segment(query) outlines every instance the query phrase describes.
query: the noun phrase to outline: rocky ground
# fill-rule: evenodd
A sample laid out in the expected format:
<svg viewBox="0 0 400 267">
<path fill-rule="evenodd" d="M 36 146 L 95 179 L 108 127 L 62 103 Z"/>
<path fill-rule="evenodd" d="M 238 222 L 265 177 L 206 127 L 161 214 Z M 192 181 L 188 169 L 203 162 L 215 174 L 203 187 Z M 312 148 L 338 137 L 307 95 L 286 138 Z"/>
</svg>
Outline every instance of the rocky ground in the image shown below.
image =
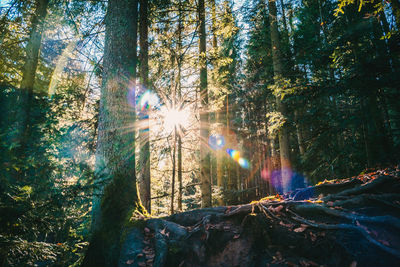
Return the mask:
<svg viewBox="0 0 400 267">
<path fill-rule="evenodd" d="M 298 266 L 400 266 L 400 171 L 393 169 L 388 169 L 367 173 L 347 179 L 325 181 L 315 186 L 295 191 L 288 196 L 270 196 L 245 205 L 210 208 L 190 211 L 173 215 L 165 218 L 135 219 L 124 229 L 119 264 L 121 266 Z"/>
</svg>

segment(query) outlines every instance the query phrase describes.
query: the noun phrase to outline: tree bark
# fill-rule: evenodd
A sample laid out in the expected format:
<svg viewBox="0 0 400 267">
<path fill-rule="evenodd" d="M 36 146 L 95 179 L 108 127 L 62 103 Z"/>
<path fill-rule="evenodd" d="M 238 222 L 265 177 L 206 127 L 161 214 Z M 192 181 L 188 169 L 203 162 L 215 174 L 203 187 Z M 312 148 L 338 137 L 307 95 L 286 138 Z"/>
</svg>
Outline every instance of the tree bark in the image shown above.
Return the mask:
<svg viewBox="0 0 400 267">
<path fill-rule="evenodd" d="M 280 48 L 279 38 L 279 34 L 277 22 L 277 10 L 275 0 L 269 0 L 269 12 L 271 39 L 272 53 L 275 85 L 282 77 L 283 71 L 282 58 Z M 289 142 L 287 130 L 286 125 L 283 125 L 279 132 L 279 142 L 280 152 L 281 168 L 282 188 L 284 193 L 287 192 L 290 181 L 290 174 L 289 170 L 290 166 L 289 151 Z M 277 110 L 284 116 L 286 115 L 286 108 L 285 104 L 281 101 L 281 97 L 278 95 L 276 99 Z"/>
<path fill-rule="evenodd" d="M 150 185 L 151 181 L 150 162 L 150 143 L 149 136 L 150 132 L 149 119 L 149 110 L 144 109 L 143 113 L 141 115 L 143 129 L 139 129 L 140 151 L 139 176 L 140 181 L 139 186 L 141 200 L 148 213 L 151 213 L 151 189 Z M 149 24 L 148 15 L 148 0 L 140 0 L 140 16 L 139 27 L 140 39 L 139 37 L 140 53 L 139 57 L 140 61 L 140 78 L 142 86 L 142 91 L 144 92 L 149 89 L 148 76 L 149 69 L 148 68 L 148 28 Z"/>
<path fill-rule="evenodd" d="M 294 115 L 295 115 L 296 123 L 296 130 L 298 143 L 300 155 L 302 157 L 304 156 L 305 150 L 304 145 L 304 141 L 302 129 L 301 125 L 299 121 L 299 114 L 298 110 L 295 110 Z"/>
<path fill-rule="evenodd" d="M 46 17 L 47 13 L 47 8 L 50 0 L 36 0 L 36 9 L 31 21 L 31 28 L 32 28 L 26 48 L 26 57 L 22 73 L 22 79 L 20 87 L 25 90 L 30 94 L 32 94 L 34 90 L 35 76 L 38 64 L 38 61 L 40 52 L 40 48 L 44 30 L 44 25 L 43 23 Z"/>
<path fill-rule="evenodd" d="M 39 59 L 41 43 L 42 41 L 44 29 L 44 22 L 46 17 L 49 0 L 37 0 L 35 12 L 31 20 L 31 31 L 28 42 L 26 46 L 26 56 L 22 71 L 22 78 L 20 86 L 21 91 L 20 102 L 18 105 L 21 108 L 20 113 L 20 125 L 18 125 L 18 132 L 20 147 L 20 153 L 19 157 L 23 157 L 25 152 L 26 146 L 30 138 L 30 115 L 34 91 L 35 77 Z"/>
<path fill-rule="evenodd" d="M 216 22 L 217 24 L 216 15 L 216 1 L 212 0 L 211 3 L 212 28 L 212 45 L 213 49 L 214 57 L 217 56 L 218 48 L 217 29 Z M 220 148 L 216 153 L 216 165 L 217 185 L 219 189 L 223 188 L 223 152 Z M 223 124 L 223 120 L 222 116 L 223 108 L 219 109 L 221 110 L 216 111 L 216 123 L 219 125 Z M 224 205 L 223 201 L 222 196 L 218 199 L 218 205 Z M 223 135 L 222 134 L 222 127 L 219 127 L 219 134 Z M 217 83 L 215 77 L 213 77 L 213 81 L 215 84 Z M 215 64 L 214 68 L 218 67 Z"/>
<path fill-rule="evenodd" d="M 172 173 L 171 192 L 170 213 L 170 214 L 174 214 L 175 210 L 174 209 L 175 188 L 176 167 L 176 157 L 177 139 L 177 129 L 175 125 L 173 136 L 174 134 L 173 142 L 172 166 Z"/>
<path fill-rule="evenodd" d="M 202 200 L 201 207 L 211 207 L 211 192 L 210 169 L 210 153 L 207 145 L 209 136 L 209 126 L 208 103 L 207 76 L 206 47 L 206 36 L 205 13 L 205 5 L 204 0 L 199 0 L 198 5 L 198 13 L 200 25 L 199 29 L 199 44 L 200 76 L 200 96 L 201 100 L 200 119 L 200 137 L 201 141 L 200 148 L 200 167 L 201 189 Z"/>
<path fill-rule="evenodd" d="M 92 229 L 93 233 L 91 241 L 83 262 L 83 266 L 116 266 L 119 254 L 120 238 L 120 232 L 125 222 L 133 210 L 143 212 L 137 190 L 135 168 L 135 109 L 134 105 L 136 69 L 137 55 L 136 57 L 138 0 L 109 0 L 107 13 L 105 21 L 106 27 L 104 58 L 103 64 L 104 68 L 101 92 L 97 147 L 96 152 L 96 179 L 97 189 L 94 196 L 92 211 Z"/>
<path fill-rule="evenodd" d="M 396 23 L 397 29 L 400 29 L 400 1 L 398 0 L 391 0 L 390 2 L 392 7 L 392 11 L 394 15 Z"/>
<path fill-rule="evenodd" d="M 178 54 L 177 63 L 178 67 L 177 80 L 177 85 L 179 102 L 181 102 L 182 95 L 181 80 L 181 72 L 183 59 L 182 46 L 182 40 L 183 22 L 182 24 L 183 17 L 182 4 L 181 0 L 179 2 L 178 35 L 178 45 L 177 43 L 178 50 Z M 177 147 L 178 159 L 177 165 L 178 177 L 178 210 L 181 211 L 183 210 L 182 205 L 183 184 L 182 179 L 182 131 L 180 131 L 177 137 L 178 141 Z"/>
</svg>

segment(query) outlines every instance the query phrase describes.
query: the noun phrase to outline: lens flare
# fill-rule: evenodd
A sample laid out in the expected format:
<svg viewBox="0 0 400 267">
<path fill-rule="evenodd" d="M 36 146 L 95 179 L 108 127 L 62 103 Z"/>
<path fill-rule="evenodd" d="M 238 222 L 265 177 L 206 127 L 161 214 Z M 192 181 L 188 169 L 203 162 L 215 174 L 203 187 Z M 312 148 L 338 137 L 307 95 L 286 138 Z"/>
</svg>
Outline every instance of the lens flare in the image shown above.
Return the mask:
<svg viewBox="0 0 400 267">
<path fill-rule="evenodd" d="M 248 160 L 244 158 L 239 158 L 238 163 L 241 167 L 245 169 L 249 169 L 250 165 Z"/>
<path fill-rule="evenodd" d="M 222 149 L 225 145 L 225 140 L 223 136 L 219 134 L 214 134 L 209 137 L 208 143 L 212 149 L 217 150 L 218 150 Z"/>
<path fill-rule="evenodd" d="M 158 106 L 159 104 L 159 99 L 157 95 L 151 91 L 149 89 L 139 96 L 137 103 L 137 106 L 140 111 L 143 111 L 152 109 Z"/>
<path fill-rule="evenodd" d="M 229 149 L 226 149 L 227 154 L 236 162 L 243 168 L 245 169 L 249 169 L 250 168 L 250 164 L 248 160 L 240 156 L 240 151 L 227 148 Z"/>
</svg>

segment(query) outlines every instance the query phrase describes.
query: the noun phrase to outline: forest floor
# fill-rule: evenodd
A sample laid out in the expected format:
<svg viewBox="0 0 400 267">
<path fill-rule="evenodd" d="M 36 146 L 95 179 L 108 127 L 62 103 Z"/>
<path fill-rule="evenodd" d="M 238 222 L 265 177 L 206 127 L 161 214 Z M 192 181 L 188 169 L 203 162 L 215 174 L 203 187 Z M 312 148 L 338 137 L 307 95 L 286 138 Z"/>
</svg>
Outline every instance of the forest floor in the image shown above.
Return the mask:
<svg viewBox="0 0 400 267">
<path fill-rule="evenodd" d="M 346 179 L 325 181 L 315 186 L 295 191 L 289 197 L 271 196 L 244 205 L 208 208 L 179 213 L 165 218 L 137 219 L 125 228 L 119 263 L 119 266 L 297 266 L 400 266 L 400 170 L 385 169 Z"/>
</svg>

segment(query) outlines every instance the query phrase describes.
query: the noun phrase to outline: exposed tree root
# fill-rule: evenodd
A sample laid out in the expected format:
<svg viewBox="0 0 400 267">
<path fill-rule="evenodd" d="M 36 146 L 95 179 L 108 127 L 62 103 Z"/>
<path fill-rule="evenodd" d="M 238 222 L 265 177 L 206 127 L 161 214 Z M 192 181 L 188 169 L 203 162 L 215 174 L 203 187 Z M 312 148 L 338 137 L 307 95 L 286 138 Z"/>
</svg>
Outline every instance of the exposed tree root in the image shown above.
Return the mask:
<svg viewBox="0 0 400 267">
<path fill-rule="evenodd" d="M 330 182 L 298 191 L 290 198 L 270 197 L 249 204 L 227 207 L 219 207 L 185 212 L 162 219 L 150 219 L 127 227 L 125 240 L 120 255 L 120 266 L 322 266 L 396 266 L 400 261 L 400 216 L 399 212 L 400 200 L 400 180 L 397 173 L 376 173 L 371 175 L 349 179 L 342 184 Z M 302 199 L 307 195 L 313 195 L 309 200 Z"/>
</svg>

